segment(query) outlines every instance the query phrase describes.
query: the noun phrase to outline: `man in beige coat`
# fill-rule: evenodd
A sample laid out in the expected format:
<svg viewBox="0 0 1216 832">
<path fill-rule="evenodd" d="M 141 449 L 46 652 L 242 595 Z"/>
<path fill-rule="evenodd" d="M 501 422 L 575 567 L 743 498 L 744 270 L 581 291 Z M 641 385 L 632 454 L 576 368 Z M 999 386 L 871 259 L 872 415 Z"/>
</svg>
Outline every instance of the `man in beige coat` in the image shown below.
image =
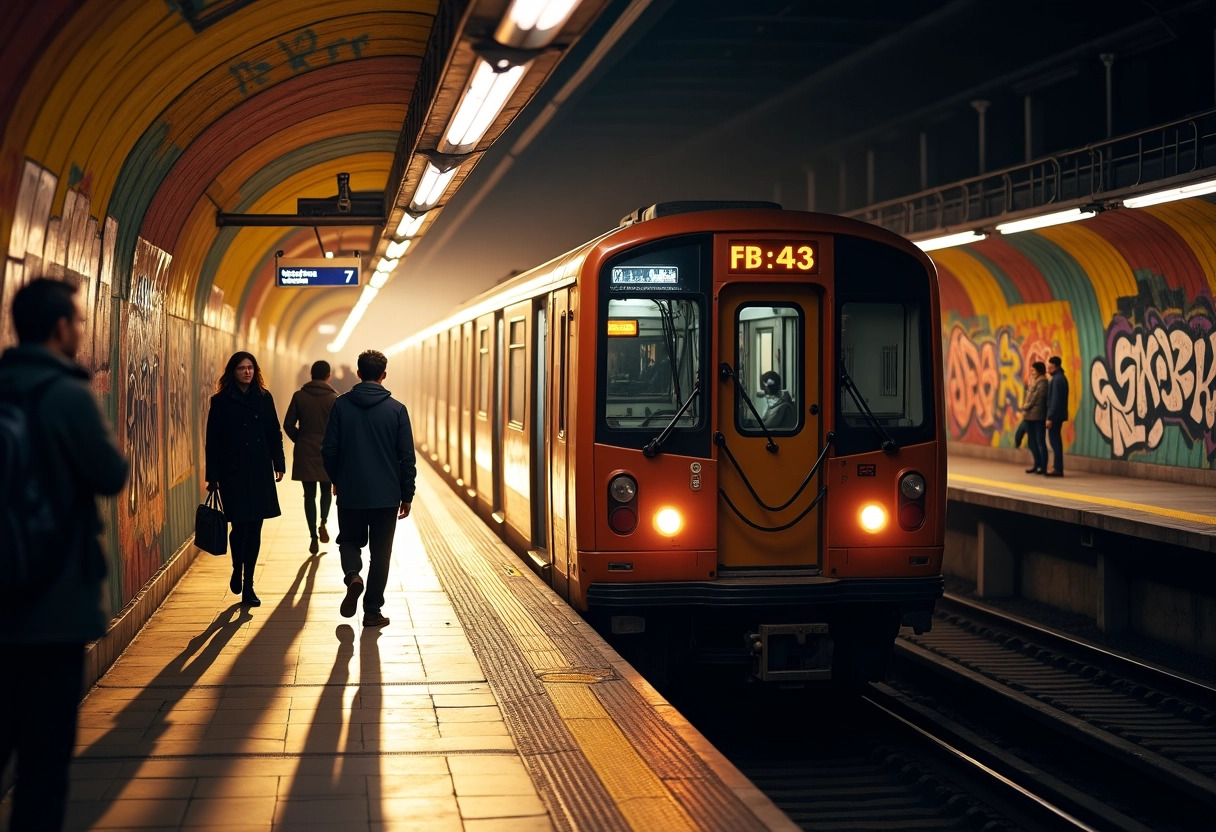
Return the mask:
<svg viewBox="0 0 1216 832">
<path fill-rule="evenodd" d="M 323 360 L 312 363 L 311 380 L 293 395 L 284 420 L 284 430 L 294 444 L 292 479 L 303 483 L 305 512 L 311 540 L 309 550 L 313 555 L 319 551 L 318 535 L 321 543 L 330 541 L 326 524 L 331 505 L 332 489 L 322 461 L 321 448 L 330 413 L 338 394 L 329 383 L 331 371 L 329 363 Z M 318 484 L 320 488 L 320 524 L 317 528 L 317 498 Z"/>
</svg>

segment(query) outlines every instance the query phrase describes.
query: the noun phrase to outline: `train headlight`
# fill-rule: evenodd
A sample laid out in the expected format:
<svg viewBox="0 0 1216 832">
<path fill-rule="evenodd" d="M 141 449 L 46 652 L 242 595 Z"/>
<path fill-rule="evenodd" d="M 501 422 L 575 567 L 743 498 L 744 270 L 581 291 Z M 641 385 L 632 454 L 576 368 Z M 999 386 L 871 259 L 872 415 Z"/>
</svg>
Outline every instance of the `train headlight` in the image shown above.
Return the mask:
<svg viewBox="0 0 1216 832">
<path fill-rule="evenodd" d="M 885 526 L 887 522 L 887 513 L 881 506 L 874 504 L 869 504 L 864 507 L 860 514 L 860 522 L 863 529 L 871 533 L 876 533 L 882 530 Z"/>
<path fill-rule="evenodd" d="M 633 500 L 637 492 L 637 486 L 635 481 L 631 477 L 622 475 L 614 478 L 610 484 L 610 494 L 613 499 L 620 503 L 628 503 Z"/>
<path fill-rule="evenodd" d="M 909 500 L 918 500 L 922 498 L 925 492 L 926 484 L 923 476 L 917 473 L 908 473 L 900 481 L 900 490 L 903 496 Z"/>
<path fill-rule="evenodd" d="M 666 536 L 673 536 L 679 531 L 682 526 L 682 518 L 679 512 L 675 509 L 670 507 L 662 509 L 655 515 L 654 522 L 656 529 L 662 534 Z"/>
</svg>

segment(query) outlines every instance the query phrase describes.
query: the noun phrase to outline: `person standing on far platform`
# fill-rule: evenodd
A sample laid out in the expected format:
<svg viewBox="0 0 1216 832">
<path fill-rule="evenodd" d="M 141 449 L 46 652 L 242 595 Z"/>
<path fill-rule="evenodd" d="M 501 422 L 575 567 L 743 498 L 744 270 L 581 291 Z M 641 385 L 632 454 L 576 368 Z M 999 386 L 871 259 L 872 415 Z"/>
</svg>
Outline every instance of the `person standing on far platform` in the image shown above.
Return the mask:
<svg viewBox="0 0 1216 832">
<path fill-rule="evenodd" d="M 273 399 L 266 386 L 255 357 L 241 350 L 231 356 L 211 398 L 206 428 L 205 475 L 209 491 L 219 490 L 226 519 L 231 523 L 230 546 L 233 570 L 230 582 L 231 592 L 242 594 L 242 603 L 254 607 L 261 605 L 254 589 L 254 573 L 259 553 L 263 520 L 281 515 L 275 483 L 282 480 L 286 468 L 282 436 Z"/>
<path fill-rule="evenodd" d="M 108 619 L 101 590 L 108 566 L 98 537 L 103 527 L 94 497 L 119 493 L 127 480 L 130 468 L 90 389 L 88 371 L 73 361 L 84 335 L 85 320 L 75 296 L 75 285 L 39 277 L 20 289 L 13 298 L 12 312 L 19 343 L 0 356 L 0 401 L 27 414 L 29 465 L 38 467 L 57 534 L 39 548 L 30 581 L 20 584 L 20 594 L 0 606 L 0 771 L 16 754 L 15 779 L 8 830 L 61 830 L 67 803 L 70 761 L 76 740 L 77 708 L 82 691 L 85 644 L 104 635 Z M 20 441 L 18 420 L 6 420 L 7 439 Z M 0 541 L 0 546 L 14 547 L 13 539 Z"/>
<path fill-rule="evenodd" d="M 415 491 L 416 463 L 410 420 L 406 406 L 392 398 L 384 384 L 388 359 L 380 351 L 367 350 L 358 357 L 358 376 L 362 381 L 338 399 L 332 409 L 322 446 L 322 457 L 337 498 L 339 529 L 337 541 L 347 590 L 339 611 L 347 619 L 356 613 L 359 597 L 364 591 L 361 549 L 369 546 L 369 565 L 364 606 L 364 627 L 380 627 L 391 623 L 382 612 L 397 521 L 408 517 Z"/>
<path fill-rule="evenodd" d="M 1048 387 L 1045 364 L 1041 361 L 1034 361 L 1031 366 L 1031 375 L 1027 384 L 1022 407 L 1023 413 L 1023 423 L 1026 427 L 1027 444 L 1032 454 L 1033 463 L 1032 468 L 1026 469 L 1026 473 L 1043 474 L 1047 472 L 1047 451 L 1045 439 L 1045 418 Z"/>
<path fill-rule="evenodd" d="M 1061 433 L 1064 422 L 1068 420 L 1069 382 L 1062 368 L 1060 356 L 1051 356 L 1048 361 L 1047 368 L 1050 378 L 1046 417 L 1046 432 L 1052 455 L 1052 468 L 1046 472 L 1047 476 L 1060 477 L 1064 475 L 1063 447 Z"/>
<path fill-rule="evenodd" d="M 303 483 L 305 514 L 311 540 L 309 552 L 315 555 L 319 552 L 318 535 L 321 543 L 329 542 L 327 523 L 332 500 L 331 487 L 321 456 L 321 446 L 330 412 L 338 394 L 329 383 L 331 370 L 328 362 L 322 360 L 312 363 L 311 380 L 293 395 L 284 419 L 283 428 L 294 444 L 292 472 L 292 479 Z M 319 530 L 317 523 L 317 497 L 318 485 L 320 490 L 320 517 Z"/>
</svg>

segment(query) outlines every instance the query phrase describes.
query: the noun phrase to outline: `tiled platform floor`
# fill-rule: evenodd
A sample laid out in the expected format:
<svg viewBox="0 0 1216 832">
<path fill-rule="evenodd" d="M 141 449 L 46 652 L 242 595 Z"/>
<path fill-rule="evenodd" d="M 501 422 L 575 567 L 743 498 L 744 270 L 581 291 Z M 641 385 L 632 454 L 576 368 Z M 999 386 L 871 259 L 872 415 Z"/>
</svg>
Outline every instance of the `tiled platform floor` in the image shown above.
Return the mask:
<svg viewBox="0 0 1216 832">
<path fill-rule="evenodd" d="M 423 551 L 412 518 L 399 522 L 384 614 L 393 622 L 381 630 L 361 627 L 362 610 L 351 620 L 337 613 L 344 590 L 335 542 L 322 545 L 320 554 L 310 557 L 299 483 L 283 482 L 279 493 L 285 516 L 265 522 L 256 586 L 263 606 L 245 609 L 228 589 L 230 559 L 202 554 L 130 647 L 82 703 L 68 829 L 379 830 L 442 830 L 511 832 L 552 828 L 467 639 Z"/>
</svg>

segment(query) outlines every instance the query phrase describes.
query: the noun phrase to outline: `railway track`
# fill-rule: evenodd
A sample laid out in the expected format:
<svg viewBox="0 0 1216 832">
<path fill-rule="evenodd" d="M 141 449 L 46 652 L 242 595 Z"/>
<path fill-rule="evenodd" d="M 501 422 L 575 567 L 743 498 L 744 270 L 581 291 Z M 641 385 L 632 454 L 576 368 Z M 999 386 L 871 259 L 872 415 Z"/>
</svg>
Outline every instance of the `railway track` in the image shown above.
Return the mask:
<svg viewBox="0 0 1216 832">
<path fill-rule="evenodd" d="M 896 683 L 917 706 L 973 727 L 996 748 L 1042 770 L 1065 785 L 1155 829 L 1207 828 L 1216 806 L 1216 689 L 1199 681 L 1092 646 L 1072 638 L 950 596 L 939 607 L 933 630 L 921 636 L 903 635 L 897 643 Z M 1068 810 L 1086 818 L 1084 806 L 1062 801 Z M 1102 822 L 1097 828 L 1121 828 Z"/>
</svg>

